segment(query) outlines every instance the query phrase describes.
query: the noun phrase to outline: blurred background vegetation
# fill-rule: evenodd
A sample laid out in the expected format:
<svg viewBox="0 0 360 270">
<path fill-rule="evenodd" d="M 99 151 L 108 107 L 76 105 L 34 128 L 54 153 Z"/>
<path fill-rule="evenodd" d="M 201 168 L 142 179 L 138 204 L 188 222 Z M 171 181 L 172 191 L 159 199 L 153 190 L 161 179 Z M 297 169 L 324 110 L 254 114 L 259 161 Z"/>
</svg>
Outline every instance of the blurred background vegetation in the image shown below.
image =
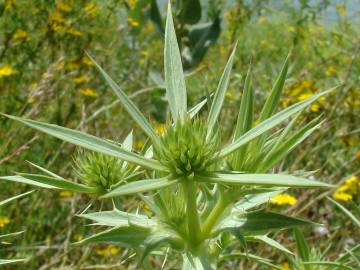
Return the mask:
<svg viewBox="0 0 360 270">
<path fill-rule="evenodd" d="M 321 114 L 325 121 L 321 128 L 278 166 L 283 171 L 313 171 L 312 177 L 339 186 L 332 190 L 305 190 L 272 199 L 267 207 L 302 216 L 324 225 L 305 231 L 305 238 L 319 253 L 326 249 L 329 260 L 360 242 L 359 230 L 325 198 L 330 195 L 359 216 L 360 162 L 360 85 L 360 1 L 316 0 L 243 1 L 239 0 L 176 0 L 174 4 L 174 16 L 186 74 L 190 104 L 194 104 L 214 91 L 230 51 L 237 40 L 238 46 L 233 75 L 222 114 L 222 136 L 226 138 L 235 122 L 246 71 L 251 63 L 253 71 L 256 105 L 262 104 L 287 54 L 291 51 L 291 65 L 281 105 L 286 107 L 315 93 L 337 85 L 341 85 L 333 94 L 313 104 L 300 121 L 309 120 Z M 158 132 L 162 132 L 167 113 L 163 83 L 163 40 L 165 0 L 108 0 L 104 1 L 70 0 L 0 0 L 0 112 L 35 119 L 81 130 L 109 139 L 119 141 L 133 129 L 137 148 L 143 146 L 143 135 L 133 123 L 96 71 L 85 52 L 92 55 L 119 84 L 156 126 Z M 75 246 L 70 244 L 89 234 L 93 229 L 75 215 L 85 207 L 89 198 L 67 192 L 52 192 L 39 190 L 0 211 L 0 234 L 23 230 L 25 234 L 8 243 L 1 243 L 0 258 L 27 258 L 26 264 L 14 264 L 3 269 L 135 269 L 134 251 L 111 245 Z M 76 148 L 1 117 L 0 122 L 0 176 L 19 171 L 34 171 L 25 159 L 69 177 Z M 264 245 L 253 243 L 250 247 L 256 254 L 264 255 L 285 269 L 290 269 L 287 258 Z M 0 200 L 30 190 L 26 185 L 0 182 Z M 235 260 L 223 264 L 223 269 L 263 269 L 252 262 Z M 277 234 L 276 238 L 291 250 L 296 249 L 291 232 Z M 164 258 L 154 256 L 150 258 L 146 269 L 161 269 Z M 179 269 L 178 260 L 169 258 L 165 264 L 165 269 Z M 124 209 L 132 205 L 136 198 L 123 199 Z"/>
</svg>

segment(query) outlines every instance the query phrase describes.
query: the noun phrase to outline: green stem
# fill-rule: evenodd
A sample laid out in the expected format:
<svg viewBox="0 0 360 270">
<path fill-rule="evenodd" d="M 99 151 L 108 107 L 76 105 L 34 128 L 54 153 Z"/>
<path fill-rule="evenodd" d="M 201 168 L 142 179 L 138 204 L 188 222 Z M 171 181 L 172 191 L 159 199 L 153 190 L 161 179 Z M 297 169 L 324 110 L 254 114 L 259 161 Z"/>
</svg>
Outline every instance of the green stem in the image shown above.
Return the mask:
<svg viewBox="0 0 360 270">
<path fill-rule="evenodd" d="M 206 219 L 204 223 L 201 232 L 202 230 L 202 239 L 207 239 L 210 235 L 213 228 L 216 224 L 218 221 L 220 217 L 228 206 L 228 202 L 225 198 L 224 194 L 221 192 L 218 200 L 215 206 L 212 210 L 209 215 Z"/>
<path fill-rule="evenodd" d="M 188 237 L 189 242 L 193 245 L 193 248 L 195 248 L 199 245 L 201 237 L 201 231 L 199 218 L 199 214 L 197 208 L 196 196 L 197 194 L 197 184 L 193 181 L 189 179 L 185 179 L 183 186 L 184 188 L 187 208 L 186 212 L 187 212 Z"/>
</svg>

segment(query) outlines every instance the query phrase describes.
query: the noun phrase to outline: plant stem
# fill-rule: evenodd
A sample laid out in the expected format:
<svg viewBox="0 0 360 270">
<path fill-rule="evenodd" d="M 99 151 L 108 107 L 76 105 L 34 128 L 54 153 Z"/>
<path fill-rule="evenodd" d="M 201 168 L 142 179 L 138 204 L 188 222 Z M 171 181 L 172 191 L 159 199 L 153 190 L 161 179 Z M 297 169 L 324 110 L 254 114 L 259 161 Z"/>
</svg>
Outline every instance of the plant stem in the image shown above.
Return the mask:
<svg viewBox="0 0 360 270">
<path fill-rule="evenodd" d="M 205 221 L 202 228 L 202 239 L 204 239 L 208 238 L 214 226 L 218 221 L 220 217 L 228 206 L 228 202 L 225 198 L 224 194 L 220 191 L 219 199 L 209 215 Z"/>
<path fill-rule="evenodd" d="M 185 193 L 186 202 L 187 208 L 186 212 L 187 212 L 188 237 L 189 242 L 193 245 L 193 248 L 195 248 L 199 245 L 201 237 L 201 231 L 199 218 L 199 214 L 197 208 L 196 198 L 197 192 L 197 185 L 194 181 L 187 179 L 186 178 L 183 185 Z"/>
</svg>

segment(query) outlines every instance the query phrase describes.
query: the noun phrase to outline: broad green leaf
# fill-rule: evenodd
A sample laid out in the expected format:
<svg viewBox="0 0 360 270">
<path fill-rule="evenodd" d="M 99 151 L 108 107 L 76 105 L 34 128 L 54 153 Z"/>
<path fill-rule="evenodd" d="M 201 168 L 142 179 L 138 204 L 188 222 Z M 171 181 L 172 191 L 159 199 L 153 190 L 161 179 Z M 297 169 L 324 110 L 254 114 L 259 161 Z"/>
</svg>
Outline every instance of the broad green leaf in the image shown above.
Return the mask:
<svg viewBox="0 0 360 270">
<path fill-rule="evenodd" d="M 233 185 L 250 185 L 280 187 L 333 187 L 331 185 L 324 183 L 295 176 L 290 175 L 278 174 L 253 174 L 231 173 L 214 173 L 210 173 L 206 175 L 197 176 L 198 181 Z"/>
<path fill-rule="evenodd" d="M 147 237 L 151 236 L 151 230 L 147 228 L 136 226 L 128 226 L 124 227 L 116 227 L 94 235 L 87 238 L 76 243 L 78 244 L 91 243 L 111 243 L 118 244 L 122 245 L 126 247 L 138 247 L 143 244 Z"/>
<path fill-rule="evenodd" d="M 151 20 L 157 27 L 159 31 L 159 32 L 164 33 L 164 29 L 161 14 L 156 0 L 152 0 L 151 2 L 150 11 L 150 18 Z"/>
<path fill-rule="evenodd" d="M 98 69 L 104 78 L 118 98 L 124 107 L 131 116 L 133 119 L 140 127 L 154 142 L 155 144 L 158 140 L 158 137 L 150 124 L 137 107 L 116 83 L 101 67 L 88 53 L 88 56 L 92 61 Z"/>
<path fill-rule="evenodd" d="M 66 190 L 74 192 L 85 193 L 94 193 L 96 192 L 95 188 L 91 188 L 84 185 L 73 182 L 63 179 L 48 176 L 33 174 L 19 174 L 21 175 L 8 176 L 4 176 L 0 177 L 1 180 L 5 180 L 17 182 L 31 185 L 44 188 Z"/>
<path fill-rule="evenodd" d="M 55 125 L 22 118 L 3 114 L 7 117 L 11 119 L 16 120 L 28 126 L 53 136 L 60 139 L 85 148 L 98 152 L 119 158 L 125 161 L 127 161 L 150 169 L 166 171 L 167 169 L 156 160 L 148 159 L 134 153 L 127 151 L 120 146 L 86 133 Z"/>
<path fill-rule="evenodd" d="M 266 265 L 275 269 L 282 270 L 284 269 L 280 267 L 271 263 L 271 261 L 265 258 L 261 257 L 248 253 L 231 253 L 233 254 L 224 255 L 219 258 L 220 261 L 228 261 L 234 259 L 250 259 L 262 264 Z"/>
<path fill-rule="evenodd" d="M 347 217 L 351 219 L 354 224 L 359 228 L 360 228 L 360 220 L 355 217 L 352 213 L 341 204 L 334 200 L 329 197 L 328 196 L 328 200 L 329 200 L 343 212 Z"/>
<path fill-rule="evenodd" d="M 19 232 L 4 234 L 5 235 L 0 235 L 0 240 L 3 241 L 4 239 L 14 237 L 24 233 L 24 231 L 19 231 Z"/>
<path fill-rule="evenodd" d="M 0 201 L 0 207 L 1 207 L 15 200 L 26 196 L 32 193 L 33 192 L 35 191 L 33 190 L 27 192 L 11 197 L 12 198 L 8 198 L 2 201 Z M 0 178 L 1 180 L 1 176 Z"/>
<path fill-rule="evenodd" d="M 234 60 L 237 44 L 235 44 L 234 48 L 229 58 L 221 77 L 215 93 L 213 101 L 211 105 L 210 111 L 208 117 L 208 136 L 211 136 L 214 125 L 215 125 L 221 110 L 223 103 L 226 91 L 228 87 L 232 68 Z"/>
<path fill-rule="evenodd" d="M 166 21 L 165 36 L 164 61 L 165 75 L 166 93 L 169 104 L 170 109 L 173 119 L 176 124 L 178 117 L 182 120 L 184 119 L 187 113 L 187 97 L 185 81 L 181 59 L 181 57 L 178 45 L 172 17 L 171 6 L 169 1 Z"/>
<path fill-rule="evenodd" d="M 281 229 L 292 228 L 300 226 L 311 225 L 315 224 L 306 220 L 295 218 L 277 213 L 272 212 L 268 212 L 264 210 L 255 211 L 238 215 L 232 215 L 230 219 L 223 220 L 216 228 L 217 231 L 231 230 L 236 229 L 245 235 L 249 235 L 261 233 L 267 233 L 272 231 L 276 231 Z"/>
<path fill-rule="evenodd" d="M 315 95 L 303 101 L 297 103 L 285 109 L 264 121 L 260 123 L 229 145 L 224 147 L 219 154 L 219 158 L 227 156 L 235 151 L 241 146 L 247 143 L 258 136 L 271 129 L 295 113 L 299 112 L 322 96 L 323 96 L 333 91 L 335 88 L 331 89 Z"/>
<path fill-rule="evenodd" d="M 265 235 L 257 235 L 253 236 L 249 236 L 245 238 L 249 241 L 260 241 L 265 243 L 277 249 L 286 253 L 294 255 L 293 254 L 293 253 L 281 244 L 278 242 L 272 239 Z"/>
<path fill-rule="evenodd" d="M 292 134 L 292 136 L 286 140 L 275 150 L 269 155 L 264 158 L 262 163 L 258 170 L 260 172 L 265 172 L 273 166 L 287 155 L 297 146 L 312 134 L 316 130 L 320 127 L 322 123 L 315 125 L 317 118 L 316 121 L 312 121 L 297 131 Z"/>
<path fill-rule="evenodd" d="M 189 253 L 190 254 L 183 254 L 183 264 L 181 269 L 184 270 L 215 270 L 216 268 L 214 264 L 214 263 L 211 262 L 209 256 L 207 256 L 204 254 L 199 254 L 198 256 L 194 256 Z"/>
<path fill-rule="evenodd" d="M 310 259 L 310 252 L 311 254 L 310 248 L 307 243 L 303 235 L 300 230 L 296 229 L 294 229 L 294 236 L 296 241 L 297 249 L 298 252 L 302 261 L 309 261 Z M 308 267 L 304 267 L 307 269 L 308 269 Z"/>
<path fill-rule="evenodd" d="M 251 86 L 251 68 L 248 69 L 247 75 L 245 79 L 244 89 L 242 97 L 238 116 L 233 141 L 237 139 L 251 129 L 253 121 L 253 92 Z M 244 145 L 238 149 L 234 154 L 234 160 L 233 167 L 237 170 L 241 170 L 246 157 L 247 145 Z"/>
<path fill-rule="evenodd" d="M 176 179 L 177 180 L 171 179 L 169 176 L 157 179 L 141 180 L 128 183 L 117 187 L 106 194 L 100 197 L 101 198 L 108 198 L 116 196 L 120 196 L 133 194 L 151 191 L 154 190 L 163 188 L 174 184 L 178 182 L 180 180 Z"/>
<path fill-rule="evenodd" d="M 98 225 L 114 226 L 118 227 L 125 226 L 129 226 L 133 224 L 137 226 L 150 227 L 150 228 L 158 224 L 153 220 L 144 215 L 128 213 L 115 209 L 116 210 L 98 212 L 82 214 L 78 216 L 84 218 L 97 222 Z"/>
<path fill-rule="evenodd" d="M 179 3 L 181 3 L 181 9 L 180 13 L 178 17 L 181 22 L 181 24 L 196 24 L 201 18 L 201 5 L 199 0 L 183 0 Z"/>
</svg>

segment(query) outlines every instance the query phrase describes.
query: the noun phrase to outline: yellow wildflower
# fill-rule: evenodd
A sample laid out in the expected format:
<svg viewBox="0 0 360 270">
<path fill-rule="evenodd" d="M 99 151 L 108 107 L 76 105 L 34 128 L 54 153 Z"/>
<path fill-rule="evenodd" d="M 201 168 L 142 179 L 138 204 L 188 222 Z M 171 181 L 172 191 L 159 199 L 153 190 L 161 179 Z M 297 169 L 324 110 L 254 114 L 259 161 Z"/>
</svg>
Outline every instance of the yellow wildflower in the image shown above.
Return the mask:
<svg viewBox="0 0 360 270">
<path fill-rule="evenodd" d="M 73 237 L 75 241 L 80 241 L 84 238 L 83 235 L 79 234 L 75 234 Z"/>
<path fill-rule="evenodd" d="M 6 10 L 10 10 L 11 9 L 15 6 L 16 2 L 15 0 L 5 0 L 5 8 Z"/>
<path fill-rule="evenodd" d="M 164 124 L 158 123 L 160 124 L 156 124 L 155 127 L 155 132 L 159 135 L 165 134 L 163 133 L 166 131 L 166 127 L 165 124 Z"/>
<path fill-rule="evenodd" d="M 117 255 L 119 252 L 119 248 L 115 246 L 111 245 L 106 246 L 105 248 L 97 249 L 96 252 L 97 255 L 105 257 L 109 257 Z"/>
<path fill-rule="evenodd" d="M 21 29 L 17 29 L 13 35 L 12 38 L 13 39 L 15 40 L 26 39 L 28 36 L 27 32 Z"/>
<path fill-rule="evenodd" d="M 346 9 L 345 4 L 341 3 L 341 4 L 336 5 L 336 10 L 340 17 L 341 15 L 341 17 L 345 16 L 346 12 Z"/>
<path fill-rule="evenodd" d="M 142 140 L 138 140 L 140 141 L 136 141 L 134 144 L 134 148 L 138 150 L 141 150 L 144 145 L 144 141 Z"/>
<path fill-rule="evenodd" d="M 60 191 L 59 194 L 61 197 L 66 198 L 72 197 L 73 193 L 70 191 Z"/>
<path fill-rule="evenodd" d="M 334 66 L 330 66 L 326 69 L 325 74 L 325 75 L 329 77 L 335 75 L 336 73 L 336 68 Z"/>
<path fill-rule="evenodd" d="M 63 12 L 71 12 L 73 8 L 72 7 L 70 4 L 66 3 L 63 1 L 56 3 L 56 9 Z"/>
<path fill-rule="evenodd" d="M 315 103 L 311 105 L 310 108 L 312 112 L 318 112 L 321 107 L 319 103 Z"/>
<path fill-rule="evenodd" d="M 269 42 L 265 40 L 261 40 L 260 43 L 260 47 L 264 49 L 268 48 L 269 46 Z"/>
<path fill-rule="evenodd" d="M 27 99 L 26 103 L 29 104 L 30 104 L 34 103 L 35 99 L 32 97 L 31 97 Z"/>
<path fill-rule="evenodd" d="M 353 196 L 347 193 L 343 192 L 335 192 L 334 194 L 333 192 L 333 197 L 338 200 L 344 201 L 348 201 L 352 200 Z"/>
<path fill-rule="evenodd" d="M 67 29 L 66 32 L 66 33 L 70 34 L 74 36 L 81 36 L 84 34 L 75 28 L 73 27 L 71 27 Z"/>
<path fill-rule="evenodd" d="M 6 64 L 0 67 L 0 78 L 3 77 L 7 77 L 12 75 L 16 73 L 16 72 L 10 65 Z"/>
<path fill-rule="evenodd" d="M 292 205 L 296 204 L 297 200 L 294 196 L 287 194 L 279 194 L 271 198 L 270 203 L 273 204 L 281 206 L 284 205 Z"/>
<path fill-rule="evenodd" d="M 225 95 L 225 98 L 229 100 L 232 100 L 234 98 L 233 93 L 232 93 L 229 91 L 227 91 Z"/>
<path fill-rule="evenodd" d="M 310 93 L 305 93 L 300 95 L 298 98 L 300 101 L 304 100 L 311 97 L 312 95 L 313 97 L 313 94 L 309 92 Z"/>
<path fill-rule="evenodd" d="M 258 18 L 257 23 L 260 24 L 265 24 L 267 22 L 267 18 L 262 16 Z"/>
<path fill-rule="evenodd" d="M 82 63 L 85 65 L 89 66 L 93 66 L 94 64 L 90 58 L 86 56 L 82 58 Z"/>
<path fill-rule="evenodd" d="M 358 193 L 360 186 L 360 178 L 356 176 L 350 176 L 352 177 L 347 178 L 343 184 L 341 184 L 333 194 L 333 197 L 338 200 L 347 201 L 352 200 L 354 195 L 356 195 Z"/>
<path fill-rule="evenodd" d="M 129 0 L 127 1 L 130 7 L 133 8 L 134 8 L 137 2 L 137 0 Z"/>
<path fill-rule="evenodd" d="M 65 31 L 65 27 L 61 24 L 57 23 L 55 23 L 51 24 L 52 31 L 53 29 L 55 32 L 59 32 L 60 33 Z"/>
<path fill-rule="evenodd" d="M 55 23 L 53 22 L 60 23 L 64 23 L 66 21 L 65 18 L 64 18 L 62 13 L 58 11 L 56 11 L 50 15 L 49 20 L 50 23 Z"/>
<path fill-rule="evenodd" d="M 88 88 L 83 88 L 78 91 L 83 95 L 87 97 L 96 98 L 98 95 L 95 91 L 94 89 L 87 87 Z"/>
<path fill-rule="evenodd" d="M 138 27 L 140 25 L 139 21 L 136 20 L 132 18 L 128 18 L 128 20 L 127 20 L 130 25 L 134 27 Z"/>
<path fill-rule="evenodd" d="M 68 62 L 66 66 L 67 69 L 70 70 L 74 70 L 76 69 L 80 66 L 78 62 L 76 61 L 71 61 L 73 62 Z"/>
<path fill-rule="evenodd" d="M 4 228 L 10 221 L 8 217 L 2 216 L 0 216 L 0 228 Z"/>
<path fill-rule="evenodd" d="M 291 33 L 295 33 L 296 31 L 295 27 L 291 26 L 288 26 L 287 29 L 288 32 Z"/>
<path fill-rule="evenodd" d="M 98 8 L 96 4 L 92 3 L 87 3 L 84 5 L 84 9 L 87 14 L 88 15 L 92 16 L 96 15 L 96 14 L 98 10 Z"/>
<path fill-rule="evenodd" d="M 88 82 L 90 78 L 86 75 L 81 75 L 79 76 L 78 76 L 74 78 L 73 77 L 73 81 L 77 84 L 80 84 L 86 82 Z"/>
</svg>

